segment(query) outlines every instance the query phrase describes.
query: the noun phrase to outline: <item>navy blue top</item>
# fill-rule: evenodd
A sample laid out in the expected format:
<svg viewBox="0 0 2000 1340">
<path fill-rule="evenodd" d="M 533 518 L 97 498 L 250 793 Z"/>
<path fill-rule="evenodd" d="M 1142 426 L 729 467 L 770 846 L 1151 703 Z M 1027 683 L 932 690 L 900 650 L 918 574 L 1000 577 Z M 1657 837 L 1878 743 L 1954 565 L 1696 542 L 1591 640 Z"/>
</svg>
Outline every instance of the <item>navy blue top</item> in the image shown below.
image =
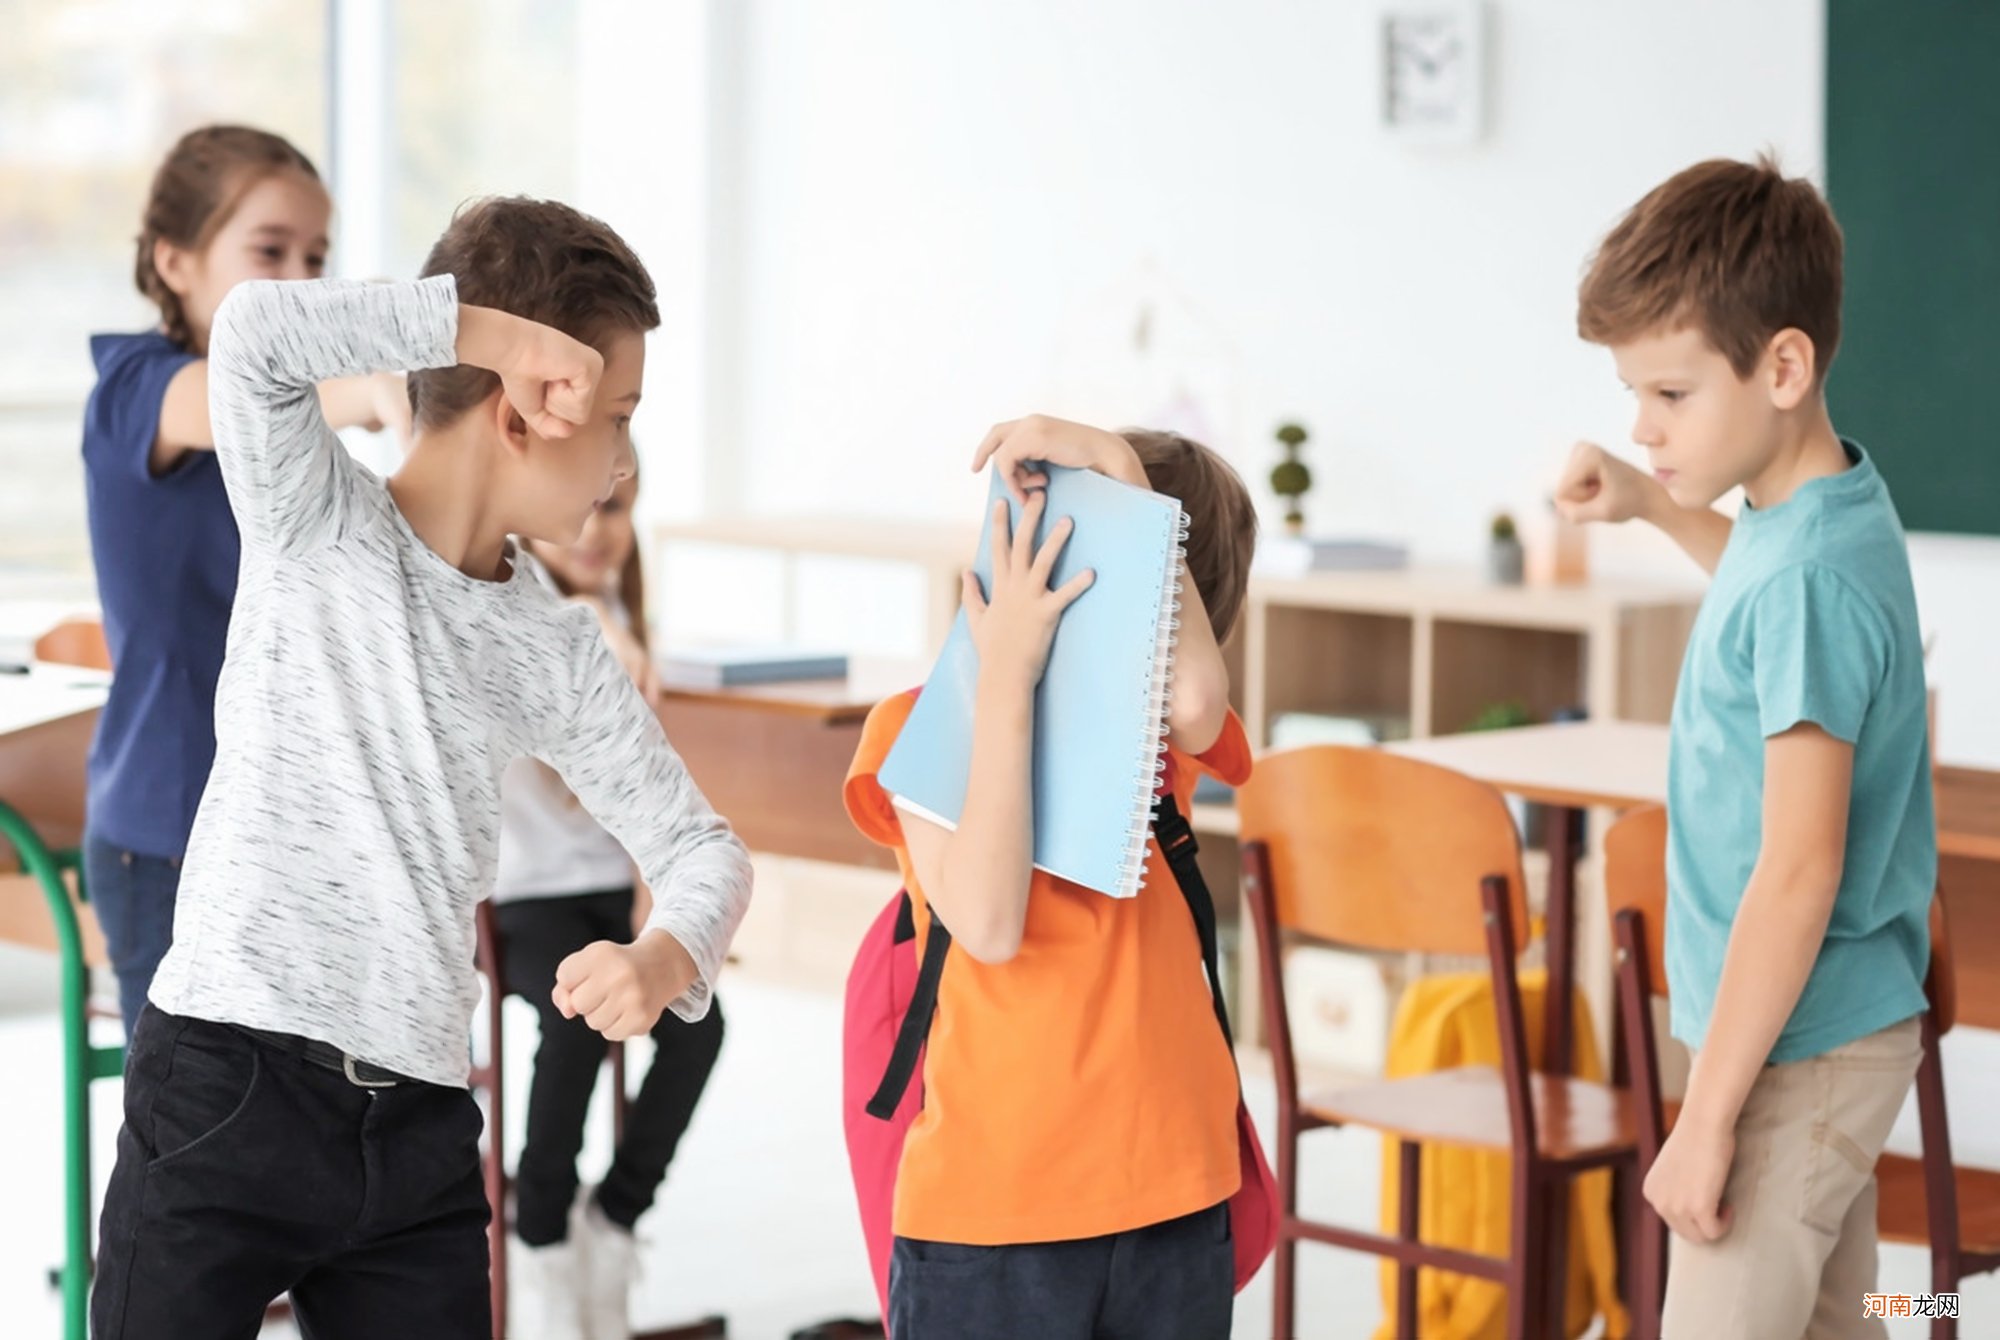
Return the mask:
<svg viewBox="0 0 2000 1340">
<path fill-rule="evenodd" d="M 165 474 L 153 475 L 149 462 L 167 384 L 195 355 L 157 333 L 93 335 L 90 348 L 99 377 L 86 405 L 83 438 L 89 524 L 102 616 L 115 673 L 89 759 L 88 818 L 94 837 L 143 854 L 174 859 L 182 855 L 214 757 L 214 700 L 237 578 L 240 546 L 217 458 L 211 451 L 190 451 Z"/>
</svg>

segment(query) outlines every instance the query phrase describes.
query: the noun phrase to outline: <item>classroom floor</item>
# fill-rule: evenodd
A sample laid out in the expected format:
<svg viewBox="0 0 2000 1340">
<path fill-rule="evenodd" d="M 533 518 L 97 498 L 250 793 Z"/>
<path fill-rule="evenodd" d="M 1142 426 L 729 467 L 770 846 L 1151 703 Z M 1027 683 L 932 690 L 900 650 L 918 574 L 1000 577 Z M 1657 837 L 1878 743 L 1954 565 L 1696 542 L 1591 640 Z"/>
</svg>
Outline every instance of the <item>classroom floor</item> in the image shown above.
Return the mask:
<svg viewBox="0 0 2000 1340">
<path fill-rule="evenodd" d="M 656 1209 L 640 1226 L 645 1268 L 634 1312 L 641 1323 L 664 1324 L 716 1311 L 728 1315 L 734 1340 L 780 1340 L 808 1322 L 875 1311 L 847 1175 L 837 1102 L 839 1002 L 834 996 L 737 978 L 723 985 L 729 1037 L 718 1070 Z M 0 1015 L 0 1069 L 9 1095 L 0 1110 L 0 1329 L 9 1337 L 55 1337 L 60 1313 L 44 1277 L 59 1248 L 61 1160 L 57 1157 L 59 1046 L 53 1014 L 19 1010 L 36 987 L 37 964 L 9 957 L 0 967 L 11 1011 Z M 1300 1334 L 1318 1340 L 1366 1340 L 1381 1313 L 1375 1264 L 1359 1256 L 1309 1246 L 1301 1250 Z M 1306 1212 L 1363 1224 L 1375 1221 L 1380 1142 L 1363 1133 L 1325 1132 L 1308 1140 L 1302 1186 Z M 1948 1040 L 1956 1134 L 1963 1159 L 2000 1165 L 2000 1132 L 1974 1115 L 1991 1113 L 2000 1097 L 2000 1037 L 1976 1035 Z M 2000 1336 L 2000 1280 L 1990 1276 L 1970 1283 L 1963 1299 L 1965 1340 Z M 1928 1258 L 1913 1249 L 1884 1248 L 1881 1285 L 1888 1291 L 1924 1291 Z M 1269 1336 L 1268 1270 L 1238 1301 L 1236 1335 L 1244 1340 Z M 524 1084 L 536 1029 L 525 1005 L 509 1002 L 510 1079 Z M 98 1179 L 106 1175 L 117 1121 L 117 1086 L 99 1084 L 94 1105 Z M 585 1152 L 586 1171 L 608 1162 L 608 1123 L 597 1121 Z M 1253 1074 L 1248 1081 L 1260 1125 L 1271 1130 L 1271 1086 Z M 1913 1113 L 1907 1111 L 1895 1147 L 1914 1149 Z M 1922 1323 L 1899 1323 L 1891 1335 L 1920 1336 Z M 271 1326 L 266 1336 L 296 1336 L 290 1327 Z"/>
</svg>

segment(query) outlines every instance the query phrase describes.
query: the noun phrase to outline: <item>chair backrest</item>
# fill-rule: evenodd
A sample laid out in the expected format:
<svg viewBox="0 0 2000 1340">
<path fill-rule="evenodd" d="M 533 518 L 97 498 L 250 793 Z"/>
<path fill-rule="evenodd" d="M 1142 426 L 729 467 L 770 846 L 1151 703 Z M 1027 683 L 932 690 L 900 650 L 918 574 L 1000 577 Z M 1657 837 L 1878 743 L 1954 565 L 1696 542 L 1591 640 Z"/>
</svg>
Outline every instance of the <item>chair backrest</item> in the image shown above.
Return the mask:
<svg viewBox="0 0 2000 1340">
<path fill-rule="evenodd" d="M 1667 893 L 1666 861 L 1668 832 L 1667 812 L 1662 806 L 1649 805 L 1626 812 L 1612 826 L 1605 836 L 1605 892 L 1612 920 L 1625 910 L 1637 912 L 1643 924 L 1650 992 L 1661 999 L 1669 995 L 1664 963 Z M 1941 893 L 1932 900 L 1930 911 L 1931 960 L 1924 988 L 1941 1034 L 1952 1029 L 1957 1011 L 1955 973 L 1944 897 Z"/>
<path fill-rule="evenodd" d="M 65 620 L 42 635 L 34 645 L 35 658 L 42 661 L 108 671 L 112 668 L 111 659 L 101 622 L 90 619 Z"/>
<path fill-rule="evenodd" d="M 1320 744 L 1260 758 L 1254 775 L 1237 793 L 1241 841 L 1267 847 L 1278 925 L 1318 938 L 1365 948 L 1484 957 L 1488 946 L 1481 908 L 1481 883 L 1489 875 L 1507 880 L 1513 924 L 1525 940 L 1528 925 L 1519 835 L 1503 799 L 1494 788 L 1460 773 L 1371 748 Z"/>
<path fill-rule="evenodd" d="M 1663 998 L 1669 994 L 1664 959 L 1667 890 L 1667 811 L 1659 805 L 1647 805 L 1627 812 L 1614 822 L 1605 835 L 1605 892 L 1612 924 L 1622 910 L 1636 911 L 1643 925 L 1650 990 L 1653 995 Z"/>
</svg>

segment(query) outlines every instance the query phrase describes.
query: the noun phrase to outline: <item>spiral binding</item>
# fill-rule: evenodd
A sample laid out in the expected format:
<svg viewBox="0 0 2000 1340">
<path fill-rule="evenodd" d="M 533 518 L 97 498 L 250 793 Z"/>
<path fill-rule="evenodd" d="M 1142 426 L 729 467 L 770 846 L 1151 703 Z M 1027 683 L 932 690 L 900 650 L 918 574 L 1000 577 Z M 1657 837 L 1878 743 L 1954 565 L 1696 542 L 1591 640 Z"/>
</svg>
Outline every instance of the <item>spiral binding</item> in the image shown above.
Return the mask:
<svg viewBox="0 0 2000 1340">
<path fill-rule="evenodd" d="M 1133 780 L 1135 790 L 1132 819 L 1125 833 L 1125 852 L 1119 887 L 1129 897 L 1145 887 L 1146 850 L 1157 808 L 1159 782 L 1166 771 L 1166 724 L 1172 696 L 1175 656 L 1181 624 L 1181 574 L 1190 524 L 1187 514 L 1176 506 L 1155 635 L 1154 652 L 1147 669 L 1146 702 L 1146 728 Z"/>
</svg>

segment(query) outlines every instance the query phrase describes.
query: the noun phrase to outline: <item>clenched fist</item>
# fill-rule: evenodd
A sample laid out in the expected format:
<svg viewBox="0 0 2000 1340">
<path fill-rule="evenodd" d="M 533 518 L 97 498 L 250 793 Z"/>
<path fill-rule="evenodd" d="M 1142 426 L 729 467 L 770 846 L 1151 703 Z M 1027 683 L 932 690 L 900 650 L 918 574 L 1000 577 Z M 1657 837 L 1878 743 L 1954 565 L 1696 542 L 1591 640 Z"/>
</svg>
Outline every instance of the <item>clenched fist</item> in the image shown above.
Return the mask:
<svg viewBox="0 0 2000 1340">
<path fill-rule="evenodd" d="M 694 984 L 698 971 L 686 949 L 666 931 L 646 931 L 631 945 L 599 940 L 570 955 L 558 965 L 552 1000 L 565 1018 L 582 1017 L 588 1026 L 612 1041 L 620 1041 L 649 1032 L 669 1004 Z"/>
</svg>

